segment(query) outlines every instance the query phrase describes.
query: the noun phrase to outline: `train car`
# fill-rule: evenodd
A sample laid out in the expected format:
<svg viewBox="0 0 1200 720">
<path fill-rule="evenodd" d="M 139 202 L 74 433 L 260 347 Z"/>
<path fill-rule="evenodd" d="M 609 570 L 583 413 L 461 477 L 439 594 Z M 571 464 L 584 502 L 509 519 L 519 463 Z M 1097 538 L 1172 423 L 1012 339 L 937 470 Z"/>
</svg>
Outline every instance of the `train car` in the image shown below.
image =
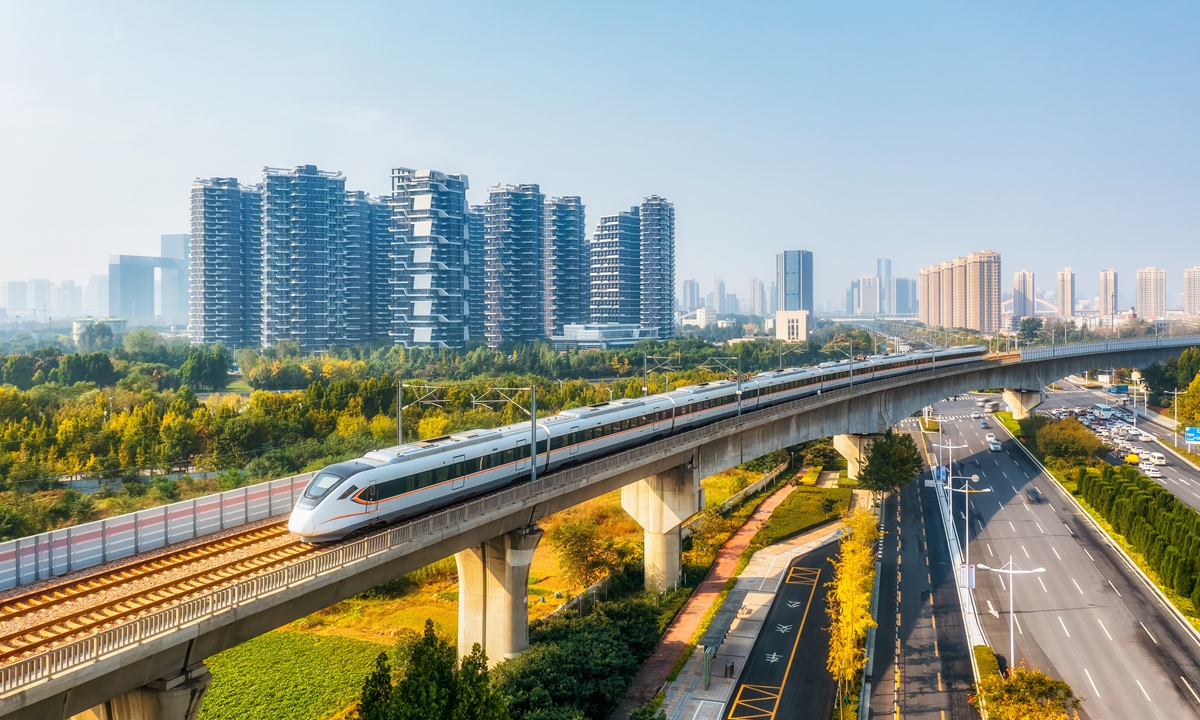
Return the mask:
<svg viewBox="0 0 1200 720">
<path fill-rule="evenodd" d="M 310 542 L 335 540 L 358 530 L 414 516 L 529 478 L 533 464 L 540 473 L 601 456 L 747 412 L 863 382 L 984 359 L 988 350 L 979 345 L 929 352 L 863 357 L 811 367 L 764 372 L 744 380 L 718 380 L 638 399 L 623 399 L 564 411 L 533 423 L 521 423 L 490 430 L 474 430 L 371 452 L 359 459 L 327 466 L 308 484 L 289 521 L 289 530 Z"/>
</svg>

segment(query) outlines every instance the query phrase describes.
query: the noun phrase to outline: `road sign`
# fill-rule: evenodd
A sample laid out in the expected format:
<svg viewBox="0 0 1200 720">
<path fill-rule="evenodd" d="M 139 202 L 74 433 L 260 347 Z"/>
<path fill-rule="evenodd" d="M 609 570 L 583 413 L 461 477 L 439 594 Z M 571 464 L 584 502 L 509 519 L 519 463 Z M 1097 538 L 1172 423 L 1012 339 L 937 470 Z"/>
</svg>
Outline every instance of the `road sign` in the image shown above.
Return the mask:
<svg viewBox="0 0 1200 720">
<path fill-rule="evenodd" d="M 1196 427 L 1187 427 L 1185 430 L 1185 442 L 1190 443 L 1200 443 L 1200 428 Z"/>
<path fill-rule="evenodd" d="M 964 564 L 960 564 L 959 569 L 959 586 L 971 589 L 975 589 L 976 570 L 976 566 L 968 566 Z"/>
<path fill-rule="evenodd" d="M 935 479 L 944 482 L 946 481 L 949 474 L 948 467 L 944 466 L 939 466 L 934 469 L 934 475 Z"/>
<path fill-rule="evenodd" d="M 926 478 L 924 482 L 924 486 L 928 488 L 932 488 L 936 487 L 936 481 L 931 478 Z"/>
</svg>

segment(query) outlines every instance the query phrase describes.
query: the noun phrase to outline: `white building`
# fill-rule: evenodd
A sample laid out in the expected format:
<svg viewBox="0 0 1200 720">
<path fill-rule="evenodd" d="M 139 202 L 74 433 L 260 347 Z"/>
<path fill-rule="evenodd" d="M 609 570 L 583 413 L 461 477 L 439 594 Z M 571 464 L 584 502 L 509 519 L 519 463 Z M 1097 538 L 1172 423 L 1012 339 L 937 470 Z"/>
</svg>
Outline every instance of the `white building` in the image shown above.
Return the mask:
<svg viewBox="0 0 1200 720">
<path fill-rule="evenodd" d="M 785 311 L 781 310 L 776 312 L 774 326 L 776 338 L 788 342 L 796 342 L 807 341 L 808 337 L 810 317 L 809 312 L 804 310 Z"/>
<path fill-rule="evenodd" d="M 1200 265 L 1196 267 L 1184 270 L 1184 295 L 1183 307 L 1185 314 L 1189 316 L 1200 316 Z"/>
<path fill-rule="evenodd" d="M 1165 271 L 1154 267 L 1149 267 L 1136 272 L 1136 310 L 1139 316 L 1145 319 L 1155 319 L 1165 317 L 1166 312 L 1165 293 Z"/>
</svg>

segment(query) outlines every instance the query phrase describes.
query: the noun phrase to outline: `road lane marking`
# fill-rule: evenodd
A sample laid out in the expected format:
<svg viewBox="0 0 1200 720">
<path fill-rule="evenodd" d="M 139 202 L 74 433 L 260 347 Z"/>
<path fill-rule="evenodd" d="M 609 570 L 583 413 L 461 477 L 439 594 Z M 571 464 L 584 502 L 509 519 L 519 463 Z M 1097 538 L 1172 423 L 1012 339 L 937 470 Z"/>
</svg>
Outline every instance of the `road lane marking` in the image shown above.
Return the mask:
<svg viewBox="0 0 1200 720">
<path fill-rule="evenodd" d="M 986 600 L 990 614 L 994 615 L 998 620 L 1000 616 L 998 612 L 995 608 L 990 600 Z"/>
<path fill-rule="evenodd" d="M 1114 586 L 1110 579 L 1109 582 L 1111 588 L 1116 592 L 1119 598 L 1122 597 L 1118 590 Z"/>
<path fill-rule="evenodd" d="M 1040 576 L 1037 579 L 1042 588 L 1044 592 L 1048 592 Z"/>
<path fill-rule="evenodd" d="M 998 501 L 998 509 L 1002 512 L 1004 508 L 1003 504 Z"/>
<path fill-rule="evenodd" d="M 986 546 L 988 550 L 989 554 L 989 556 L 995 557 L 989 542 L 988 544 L 987 542 Z"/>
<path fill-rule="evenodd" d="M 1059 554 L 1054 546 L 1052 546 L 1052 550 L 1056 556 L 1057 559 L 1062 560 L 1061 556 Z"/>
<path fill-rule="evenodd" d="M 1183 676 L 1180 676 L 1180 678 L 1196 700 L 1200 703 L 1200 697 Z"/>
<path fill-rule="evenodd" d="M 1139 681 L 1135 679 L 1135 683 L 1136 682 L 1146 698 L 1148 702 L 1152 702 L 1151 698 L 1142 685 Z"/>
<path fill-rule="evenodd" d="M 1010 529 L 1011 527 L 1014 533 L 1015 531 L 1015 527 L 1011 521 L 1009 521 L 1010 527 Z"/>
<path fill-rule="evenodd" d="M 1064 526 L 1068 531 L 1071 535 L 1074 535 L 1073 531 L 1071 531 L 1070 527 L 1065 524 L 1067 523 L 1063 522 Z"/>
<path fill-rule="evenodd" d="M 1027 550 L 1024 545 L 1021 545 L 1022 549 L 1027 559 L 1030 559 L 1030 556 Z"/>
<path fill-rule="evenodd" d="M 1158 642 L 1153 635 L 1143 623 L 1139 621 L 1139 624 L 1156 645 Z"/>
<path fill-rule="evenodd" d="M 1019 618 L 1014 615 L 1014 620 L 1016 624 L 1018 630 L 1023 636 L 1023 629 L 1019 621 Z"/>
<path fill-rule="evenodd" d="M 1086 548 L 1082 548 L 1092 562 L 1095 562 L 1094 558 L 1089 554 L 1091 553 L 1087 551 Z"/>
<path fill-rule="evenodd" d="M 939 692 L 943 690 L 940 672 L 937 672 L 937 684 L 938 690 Z"/>
<path fill-rule="evenodd" d="M 1017 488 L 1016 490 L 1015 486 L 1010 485 L 1010 488 L 1011 486 L 1014 493 L 1014 494 L 1018 493 Z"/>
<path fill-rule="evenodd" d="M 1075 586 L 1076 587 L 1078 592 L 1082 595 L 1084 594 L 1082 590 L 1075 579 L 1073 578 L 1072 577 L 1072 581 Z"/>
<path fill-rule="evenodd" d="M 1064 631 L 1064 632 L 1068 638 L 1070 638 L 1070 634 L 1065 625 L 1065 623 L 1062 619 L 1061 616 L 1057 616 L 1061 626 Z"/>
<path fill-rule="evenodd" d="M 1091 678 L 1090 674 L 1086 668 L 1084 668 L 1085 674 L 1088 678 L 1089 682 L 1093 688 L 1096 698 L 1100 697 L 1100 693 L 1098 691 L 1093 679 Z"/>
<path fill-rule="evenodd" d="M 1035 522 L 1035 523 L 1039 529 L 1042 533 L 1043 534 L 1047 534 L 1040 524 Z"/>
<path fill-rule="evenodd" d="M 1104 631 L 1109 640 L 1112 641 L 1113 639 L 1102 622 L 1098 617 L 1097 620 L 1101 627 Z"/>
<path fill-rule="evenodd" d="M 1004 581 L 1003 575 L 998 575 L 998 579 L 1000 582 L 1003 590 L 1007 591 L 1007 588 Z"/>
</svg>

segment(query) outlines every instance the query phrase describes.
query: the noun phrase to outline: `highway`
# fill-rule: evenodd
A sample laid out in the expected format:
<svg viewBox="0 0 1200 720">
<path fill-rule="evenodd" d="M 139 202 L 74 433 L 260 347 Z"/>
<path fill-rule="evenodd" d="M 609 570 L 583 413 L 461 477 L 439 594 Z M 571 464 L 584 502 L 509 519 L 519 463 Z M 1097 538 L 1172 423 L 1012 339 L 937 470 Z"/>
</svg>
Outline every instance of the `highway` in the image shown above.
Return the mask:
<svg viewBox="0 0 1200 720">
<path fill-rule="evenodd" d="M 1015 588 L 1016 621 L 1015 658 L 1066 680 L 1084 701 L 1083 716 L 1099 720 L 1127 718 L 1200 718 L 1200 641 L 1169 612 L 1113 547 L 1076 511 L 1059 485 L 1041 471 L 999 424 L 990 420 L 990 431 L 968 417 L 975 405 L 970 400 L 938 403 L 935 410 L 948 420 L 943 421 L 944 438 L 967 448 L 955 452 L 956 474 L 978 474 L 981 480 L 972 486 L 990 493 L 971 495 L 970 562 L 1000 567 L 1011 557 L 1019 569 L 1046 568 L 1043 574 L 1018 576 Z M 981 570 L 977 574 L 976 601 L 985 633 L 1003 663 L 1007 661 L 1009 639 L 1008 588 L 1002 576 Z M 989 452 L 985 437 L 991 431 L 1003 442 L 1001 452 Z M 1038 488 L 1046 501 L 1031 504 L 1025 494 L 1028 487 Z M 936 457 L 936 435 L 926 434 L 930 452 Z M 963 520 L 962 500 L 957 500 L 953 516 Z"/>
</svg>

